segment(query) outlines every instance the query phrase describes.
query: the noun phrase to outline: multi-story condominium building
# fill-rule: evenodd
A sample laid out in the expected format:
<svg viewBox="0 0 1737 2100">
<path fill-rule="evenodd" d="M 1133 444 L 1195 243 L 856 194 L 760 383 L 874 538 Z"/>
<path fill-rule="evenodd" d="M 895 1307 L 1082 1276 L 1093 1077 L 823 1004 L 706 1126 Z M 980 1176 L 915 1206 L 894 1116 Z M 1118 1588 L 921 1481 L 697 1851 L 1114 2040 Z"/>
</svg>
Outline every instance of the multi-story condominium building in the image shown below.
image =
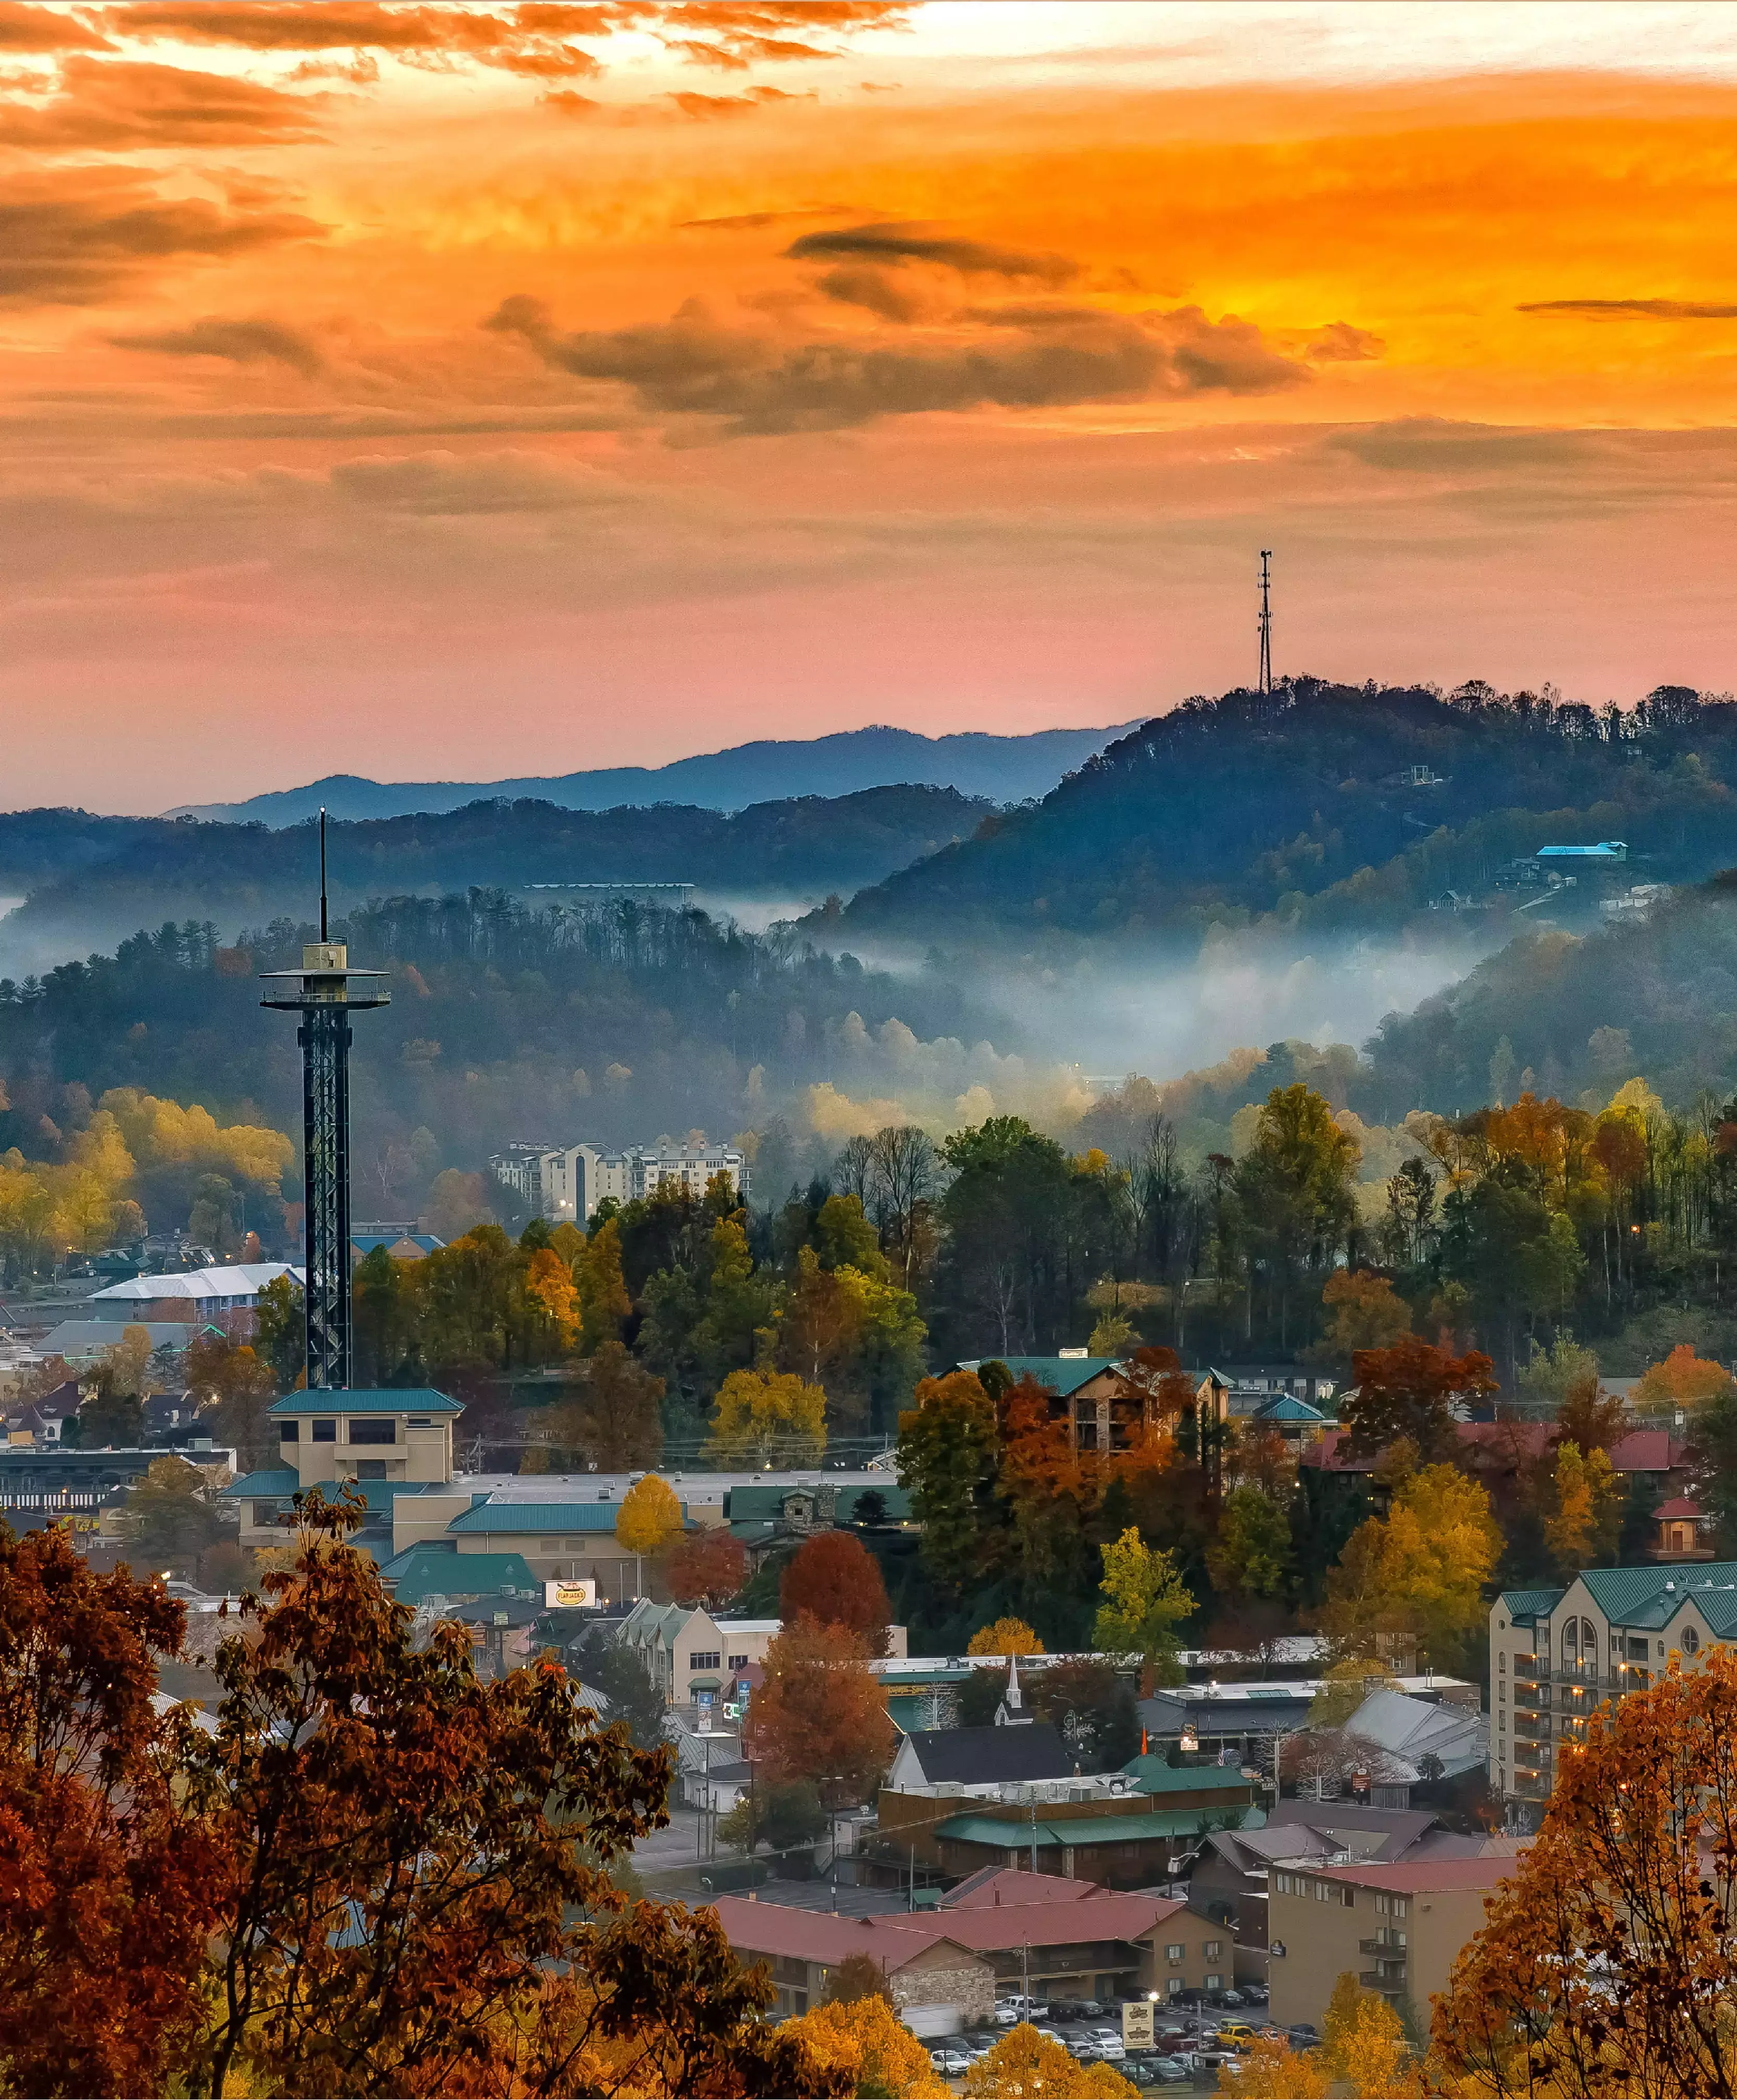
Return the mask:
<svg viewBox="0 0 1737 2100">
<path fill-rule="evenodd" d="M 677 1185 L 699 1197 L 715 1175 L 725 1174 L 738 1198 L 748 1193 L 749 1176 L 742 1153 L 725 1145 L 693 1147 L 644 1146 L 606 1153 L 584 1143 L 556 1149 L 515 1144 L 491 1158 L 490 1167 L 496 1179 L 515 1191 L 532 1212 L 553 1222 L 585 1222 L 606 1198 L 622 1204 L 653 1194 L 661 1186 Z"/>
<path fill-rule="evenodd" d="M 1491 1676 L 1490 1785 L 1499 1797 L 1540 1804 L 1549 1797 L 1563 1746 L 1583 1739 L 1589 1715 L 1602 1705 L 1650 1683 L 1675 1651 L 1691 1665 L 1710 1643 L 1737 1639 L 1737 1564 L 1704 1562 L 1584 1571 L 1565 1587 L 1506 1591 L 1497 1597 L 1490 1615 Z"/>
</svg>

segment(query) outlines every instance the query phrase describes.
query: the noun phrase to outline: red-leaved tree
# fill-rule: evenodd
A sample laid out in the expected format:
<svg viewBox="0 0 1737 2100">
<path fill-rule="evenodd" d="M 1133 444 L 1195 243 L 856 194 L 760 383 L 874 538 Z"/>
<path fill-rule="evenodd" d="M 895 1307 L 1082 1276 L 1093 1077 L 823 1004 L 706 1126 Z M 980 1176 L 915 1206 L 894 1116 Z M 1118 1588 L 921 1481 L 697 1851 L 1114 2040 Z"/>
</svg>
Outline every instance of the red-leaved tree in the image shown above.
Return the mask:
<svg viewBox="0 0 1737 2100">
<path fill-rule="evenodd" d="M 892 1611 L 879 1564 L 858 1539 L 846 1532 L 819 1533 L 805 1541 L 784 1569 L 780 1585 L 780 1609 L 787 1625 L 805 1616 L 820 1626 L 840 1627 L 862 1639 L 866 1653 L 884 1656 Z"/>
<path fill-rule="evenodd" d="M 722 1526 L 708 1526 L 686 1534 L 671 1551 L 667 1570 L 671 1594 L 677 1601 L 716 1609 L 738 1595 L 747 1577 L 747 1555 L 741 1543 Z"/>
<path fill-rule="evenodd" d="M 156 1580 L 134 1582 L 127 1569 L 98 1577 L 57 1529 L 15 1538 L 0 1524 L 0 2089 L 30 2094 L 161 2093 L 201 2015 L 205 1950 L 224 1865 L 217 1835 L 188 1808 L 172 1779 L 188 1726 L 178 1714 L 160 1722 L 150 1702 L 158 1684 L 155 1654 L 180 1648 L 184 1611 Z"/>
</svg>

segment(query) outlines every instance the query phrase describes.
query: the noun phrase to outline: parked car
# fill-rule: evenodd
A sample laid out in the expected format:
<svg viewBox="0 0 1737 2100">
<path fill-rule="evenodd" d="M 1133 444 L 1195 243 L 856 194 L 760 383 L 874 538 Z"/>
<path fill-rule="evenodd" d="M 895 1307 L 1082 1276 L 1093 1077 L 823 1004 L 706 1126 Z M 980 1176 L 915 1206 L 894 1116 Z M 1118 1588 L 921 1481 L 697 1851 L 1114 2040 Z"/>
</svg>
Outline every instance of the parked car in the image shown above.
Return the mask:
<svg viewBox="0 0 1737 2100">
<path fill-rule="evenodd" d="M 1125 2045 L 1120 2033 L 1113 2027 L 1101 2026 L 1091 2030 L 1090 2039 L 1095 2044 L 1102 2059 L 1107 2061 L 1121 2061 L 1126 2054 Z"/>
<path fill-rule="evenodd" d="M 1240 2008 L 1247 2001 L 1241 1990 L 1233 1988 L 1223 1990 L 1215 1994 L 1215 2002 L 1222 2007 L 1229 2008 Z"/>
<path fill-rule="evenodd" d="M 1310 2049 L 1317 2045 L 1319 2040 L 1318 2031 L 1312 2023 L 1298 2023 L 1290 2025 L 1284 2032 L 1294 2049 Z"/>
<path fill-rule="evenodd" d="M 1254 2040 L 1255 2029 L 1246 2019 L 1233 2018 L 1219 2023 L 1217 2036 L 1221 2045 L 1232 2045 L 1245 2048 Z"/>
<path fill-rule="evenodd" d="M 1237 1987 L 1245 1998 L 1254 2004 L 1265 2004 L 1271 1996 L 1267 1985 L 1258 1983 L 1249 1983 Z"/>
</svg>

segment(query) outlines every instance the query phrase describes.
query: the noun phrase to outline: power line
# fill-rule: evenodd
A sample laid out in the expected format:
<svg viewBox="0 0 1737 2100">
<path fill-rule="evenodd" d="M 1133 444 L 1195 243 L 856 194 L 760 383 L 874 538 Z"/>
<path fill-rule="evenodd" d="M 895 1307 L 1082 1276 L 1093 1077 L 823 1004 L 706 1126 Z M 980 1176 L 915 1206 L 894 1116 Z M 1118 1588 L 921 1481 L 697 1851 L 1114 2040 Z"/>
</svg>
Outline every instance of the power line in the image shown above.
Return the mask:
<svg viewBox="0 0 1737 2100">
<path fill-rule="evenodd" d="M 1262 695 L 1270 694 L 1272 689 L 1271 641 L 1270 570 L 1271 550 L 1260 550 L 1260 608 L 1259 624 L 1259 647 L 1258 689 Z"/>
</svg>

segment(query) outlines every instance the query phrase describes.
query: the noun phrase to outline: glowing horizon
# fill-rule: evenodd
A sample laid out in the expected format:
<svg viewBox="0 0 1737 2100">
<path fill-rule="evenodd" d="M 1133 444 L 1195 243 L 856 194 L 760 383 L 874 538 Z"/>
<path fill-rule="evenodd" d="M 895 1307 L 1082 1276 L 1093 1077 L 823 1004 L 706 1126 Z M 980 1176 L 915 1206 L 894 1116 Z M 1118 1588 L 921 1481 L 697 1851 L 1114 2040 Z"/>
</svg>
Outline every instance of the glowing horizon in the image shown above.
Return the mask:
<svg viewBox="0 0 1737 2100">
<path fill-rule="evenodd" d="M 1737 164 L 1737 20 L 1715 7 L 1072 5 L 871 0 L 443 7 L 141 0 L 134 7 L 0 5 L 0 392 L 7 801 L 143 810 L 236 797 L 339 770 L 391 779 L 487 779 L 630 764 L 885 721 L 935 734 L 1119 722 L 1253 677 L 1255 550 L 1275 549 L 1275 666 L 1342 677 L 1542 685 L 1602 704 L 1669 682 L 1727 687 L 1733 626 L 1722 552 L 1737 446 L 1737 289 L 1725 251 Z"/>
</svg>

